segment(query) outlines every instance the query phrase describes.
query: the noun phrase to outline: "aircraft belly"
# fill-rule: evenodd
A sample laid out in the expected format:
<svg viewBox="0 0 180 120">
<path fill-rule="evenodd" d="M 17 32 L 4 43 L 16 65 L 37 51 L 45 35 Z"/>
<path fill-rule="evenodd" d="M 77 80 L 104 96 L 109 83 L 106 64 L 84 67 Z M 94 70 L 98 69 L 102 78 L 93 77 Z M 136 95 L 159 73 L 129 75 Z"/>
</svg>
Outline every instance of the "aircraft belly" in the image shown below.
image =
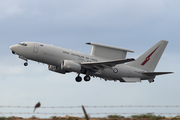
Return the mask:
<svg viewBox="0 0 180 120">
<path fill-rule="evenodd" d="M 100 70 L 96 73 L 96 76 L 108 79 L 109 80 L 120 80 L 122 76 L 126 76 L 128 74 L 124 71 L 119 70 L 121 69 L 115 68 L 114 69 L 110 69 Z"/>
<path fill-rule="evenodd" d="M 133 80 L 138 81 L 140 79 L 144 79 L 148 77 L 146 76 L 144 76 L 140 70 L 138 70 L 135 68 L 130 67 L 126 65 L 118 65 L 116 66 L 111 69 L 109 69 L 101 70 L 96 73 L 96 76 L 104 78 L 108 78 L 108 80 L 118 80 L 122 81 L 124 77 L 125 78 L 135 78 L 137 78 Z M 127 80 L 129 79 L 125 79 Z"/>
</svg>

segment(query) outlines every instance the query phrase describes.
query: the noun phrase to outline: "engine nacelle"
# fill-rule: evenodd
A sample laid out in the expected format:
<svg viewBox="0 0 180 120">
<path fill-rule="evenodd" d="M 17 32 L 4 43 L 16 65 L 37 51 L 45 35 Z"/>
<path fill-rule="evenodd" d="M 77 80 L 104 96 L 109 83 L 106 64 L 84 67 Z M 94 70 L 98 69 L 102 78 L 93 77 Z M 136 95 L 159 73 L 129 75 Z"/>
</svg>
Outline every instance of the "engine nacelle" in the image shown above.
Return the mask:
<svg viewBox="0 0 180 120">
<path fill-rule="evenodd" d="M 71 72 L 75 72 L 80 73 L 81 69 L 81 65 L 80 64 L 70 60 L 64 60 L 61 64 L 61 69 L 67 71 Z"/>
<path fill-rule="evenodd" d="M 63 74 L 67 73 L 67 71 L 63 70 L 59 67 L 51 65 L 48 65 L 48 69 L 51 71 L 56 72 Z"/>
</svg>

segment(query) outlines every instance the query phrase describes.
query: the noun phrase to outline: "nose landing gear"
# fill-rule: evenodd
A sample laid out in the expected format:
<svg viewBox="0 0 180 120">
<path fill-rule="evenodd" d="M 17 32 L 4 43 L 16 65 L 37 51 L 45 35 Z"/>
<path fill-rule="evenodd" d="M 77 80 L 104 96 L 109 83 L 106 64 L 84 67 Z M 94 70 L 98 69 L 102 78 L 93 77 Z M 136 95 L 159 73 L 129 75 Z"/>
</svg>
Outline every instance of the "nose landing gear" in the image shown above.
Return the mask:
<svg viewBox="0 0 180 120">
<path fill-rule="evenodd" d="M 24 66 L 28 66 L 28 62 L 26 62 L 25 61 Z"/>
</svg>

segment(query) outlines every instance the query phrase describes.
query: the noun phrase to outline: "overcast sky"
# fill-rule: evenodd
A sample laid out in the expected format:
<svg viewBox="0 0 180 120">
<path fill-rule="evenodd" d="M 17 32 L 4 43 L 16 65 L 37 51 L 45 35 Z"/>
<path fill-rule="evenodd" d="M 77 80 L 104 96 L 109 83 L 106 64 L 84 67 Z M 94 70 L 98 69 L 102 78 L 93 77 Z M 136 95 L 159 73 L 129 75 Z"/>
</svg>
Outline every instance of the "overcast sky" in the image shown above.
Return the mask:
<svg viewBox="0 0 180 120">
<path fill-rule="evenodd" d="M 78 106 L 83 105 L 102 106 L 115 105 L 113 106 L 124 105 L 179 105 L 180 97 L 179 91 L 180 91 L 179 69 L 180 49 L 179 47 L 180 43 L 180 0 L 35 0 L 0 0 L 0 53 L 1 57 L 0 62 L 0 106 L 33 106 L 40 101 L 43 106 Z M 170 41 L 155 71 L 171 71 L 175 74 L 160 76 L 156 77 L 155 82 L 150 84 L 146 81 L 139 83 L 124 83 L 100 80 L 99 78 L 92 78 L 90 82 L 86 82 L 76 83 L 74 79 L 78 75 L 74 73 L 63 75 L 49 71 L 47 65 L 39 64 L 30 60 L 28 68 L 23 66 L 24 61 L 11 53 L 9 46 L 24 41 L 32 41 L 55 45 L 89 54 L 91 51 L 91 46 L 88 46 L 84 43 L 91 42 L 95 42 L 129 49 L 135 51 L 135 53 L 129 53 L 127 57 L 136 58 L 162 39 Z M 130 108 L 104 109 L 97 109 L 87 108 L 87 113 L 97 113 L 101 112 L 118 113 L 127 113 L 132 112 L 141 113 L 156 112 L 160 113 L 169 112 L 178 112 L 180 108 L 139 108 L 134 109 Z M 82 109 L 43 109 L 39 108 L 37 112 L 77 113 L 82 113 Z M 0 112 L 32 112 L 32 109 L 10 109 L 0 108 Z M 29 117 L 36 114 L 28 115 L 24 115 L 12 114 L 16 116 Z M 39 117 L 49 117 L 52 115 L 35 115 Z"/>
</svg>

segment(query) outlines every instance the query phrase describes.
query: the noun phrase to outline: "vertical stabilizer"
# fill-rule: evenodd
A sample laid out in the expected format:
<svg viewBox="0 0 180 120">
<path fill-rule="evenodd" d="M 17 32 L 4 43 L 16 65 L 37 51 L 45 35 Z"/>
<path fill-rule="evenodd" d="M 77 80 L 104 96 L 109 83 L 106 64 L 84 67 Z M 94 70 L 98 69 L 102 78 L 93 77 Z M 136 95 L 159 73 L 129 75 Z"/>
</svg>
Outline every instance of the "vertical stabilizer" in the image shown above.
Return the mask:
<svg viewBox="0 0 180 120">
<path fill-rule="evenodd" d="M 160 41 L 155 45 L 147 51 L 134 61 L 127 64 L 128 65 L 141 69 L 147 71 L 154 71 L 164 51 L 168 43 L 168 41 L 162 40 Z"/>
</svg>

